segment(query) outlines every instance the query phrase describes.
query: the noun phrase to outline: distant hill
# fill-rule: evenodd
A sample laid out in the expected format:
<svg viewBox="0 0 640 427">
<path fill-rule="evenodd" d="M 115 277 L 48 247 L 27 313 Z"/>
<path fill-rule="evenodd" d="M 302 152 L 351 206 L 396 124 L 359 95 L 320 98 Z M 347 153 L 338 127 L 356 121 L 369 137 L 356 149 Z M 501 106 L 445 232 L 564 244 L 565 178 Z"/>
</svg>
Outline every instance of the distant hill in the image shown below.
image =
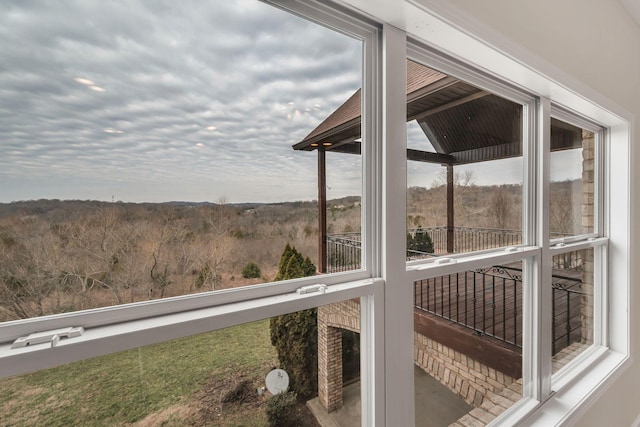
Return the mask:
<svg viewBox="0 0 640 427">
<path fill-rule="evenodd" d="M 83 200 L 41 200 L 0 203 L 0 321 L 220 289 L 231 288 L 270 281 L 275 277 L 284 247 L 289 244 L 318 264 L 318 201 L 221 204 L 205 202 L 174 201 L 163 203 L 132 203 Z M 520 185 L 488 186 L 456 186 L 454 194 L 455 226 L 509 229 L 520 229 L 522 222 L 522 189 Z M 407 228 L 447 225 L 446 187 L 438 186 L 430 188 L 410 187 L 407 194 Z M 577 232 L 581 231 L 581 181 L 551 183 L 550 219 L 552 231 Z M 362 232 L 361 197 L 351 196 L 327 201 L 327 232 L 333 234 Z M 247 263 L 255 263 L 262 273 L 260 278 L 244 278 L 242 272 Z"/>
</svg>

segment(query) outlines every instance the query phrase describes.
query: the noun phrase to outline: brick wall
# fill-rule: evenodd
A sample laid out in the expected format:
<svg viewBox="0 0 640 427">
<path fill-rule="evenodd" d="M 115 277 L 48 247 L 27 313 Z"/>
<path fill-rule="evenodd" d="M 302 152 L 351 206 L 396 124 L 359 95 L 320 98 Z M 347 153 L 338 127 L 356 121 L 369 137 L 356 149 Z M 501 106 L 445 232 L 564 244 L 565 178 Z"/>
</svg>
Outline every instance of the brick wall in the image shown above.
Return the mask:
<svg viewBox="0 0 640 427">
<path fill-rule="evenodd" d="M 318 308 L 318 323 L 323 323 L 331 326 L 349 330 L 359 333 L 360 331 L 360 304 L 358 299 L 355 299 L 327 305 Z"/>
<path fill-rule="evenodd" d="M 489 392 L 496 393 L 513 383 L 515 379 L 493 368 L 487 366 L 469 357 L 419 333 L 414 333 L 414 356 L 415 364 L 420 367 L 470 404 L 477 407 L 481 405 Z M 360 305 L 358 300 L 350 300 L 318 308 L 318 350 L 319 400 L 328 413 L 342 407 L 342 342 L 340 329 L 346 329 L 360 333 Z"/>
<path fill-rule="evenodd" d="M 504 389 L 498 392 L 488 392 L 482 405 L 473 409 L 448 427 L 460 427 L 483 426 L 488 424 L 522 398 L 522 380 L 519 379 Z M 586 344 L 578 343 L 574 343 L 554 355 L 552 361 L 553 371 L 555 372 L 564 366 L 576 356 L 585 350 L 589 346 Z"/>
<path fill-rule="evenodd" d="M 318 396 L 321 403 L 326 410 L 330 412 L 342 407 L 343 403 L 342 385 L 342 334 L 339 328 L 319 324 L 318 333 Z"/>
<path fill-rule="evenodd" d="M 496 393 L 513 383 L 516 379 L 483 364 L 434 340 L 414 332 L 414 360 L 416 365 L 446 386 L 469 404 L 477 407 L 482 404 L 488 392 Z"/>
<path fill-rule="evenodd" d="M 342 389 L 343 385 L 342 370 L 342 334 L 341 329 L 345 329 L 360 333 L 360 305 L 358 300 L 349 300 L 324 306 L 318 308 L 318 395 L 320 402 L 325 409 L 330 412 L 342 407 L 343 403 Z"/>
<path fill-rule="evenodd" d="M 582 165 L 582 186 L 583 190 L 582 205 L 582 220 L 583 232 L 588 233 L 594 231 L 594 173 L 595 169 L 594 154 L 594 134 L 583 130 L 582 151 L 583 160 Z M 583 263 L 581 309 L 581 339 L 582 343 L 590 344 L 593 343 L 594 303 L 594 267 L 593 250 L 584 250 L 582 255 Z"/>
</svg>

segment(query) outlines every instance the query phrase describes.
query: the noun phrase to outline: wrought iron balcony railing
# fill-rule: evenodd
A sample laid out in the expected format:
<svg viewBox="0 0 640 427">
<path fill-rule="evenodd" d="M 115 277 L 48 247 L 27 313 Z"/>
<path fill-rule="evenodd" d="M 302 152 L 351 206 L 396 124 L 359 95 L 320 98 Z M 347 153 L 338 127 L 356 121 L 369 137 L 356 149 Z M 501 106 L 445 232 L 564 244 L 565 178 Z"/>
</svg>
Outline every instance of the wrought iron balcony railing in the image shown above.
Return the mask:
<svg viewBox="0 0 640 427">
<path fill-rule="evenodd" d="M 512 266 L 495 266 L 484 269 L 458 273 L 414 282 L 414 303 L 416 308 L 473 330 L 476 334 L 489 336 L 520 348 L 522 344 L 522 270 Z M 581 338 L 582 263 L 582 252 L 576 251 L 553 257 L 554 273 L 552 277 L 553 299 L 553 354 Z M 453 230 L 456 252 L 466 252 L 520 244 L 522 240 L 520 231 L 460 227 Z M 361 268 L 361 237 L 359 232 L 327 235 L 327 262 L 328 272 L 348 271 Z M 433 253 L 414 250 L 407 250 L 407 260 L 438 256 L 446 253 L 447 227 L 430 227 L 429 228 L 408 230 L 408 233 L 427 232 L 433 244 Z"/>
<path fill-rule="evenodd" d="M 416 308 L 470 329 L 478 335 L 486 335 L 520 348 L 522 347 L 522 274 L 521 269 L 508 266 L 495 266 L 487 268 L 457 273 L 414 282 L 414 304 Z M 580 274 L 567 275 L 553 274 L 552 279 L 553 296 L 552 349 L 554 354 L 574 342 L 581 341 L 581 310 L 582 282 Z"/>
</svg>

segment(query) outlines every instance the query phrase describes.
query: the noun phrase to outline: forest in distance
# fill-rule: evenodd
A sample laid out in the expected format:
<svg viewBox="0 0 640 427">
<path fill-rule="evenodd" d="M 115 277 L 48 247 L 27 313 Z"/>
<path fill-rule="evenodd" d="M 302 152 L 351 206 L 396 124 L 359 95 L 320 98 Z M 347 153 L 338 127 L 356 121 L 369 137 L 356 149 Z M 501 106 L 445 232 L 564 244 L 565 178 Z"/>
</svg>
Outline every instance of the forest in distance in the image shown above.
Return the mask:
<svg viewBox="0 0 640 427">
<path fill-rule="evenodd" d="M 0 204 L 0 321 L 4 321 L 256 284 L 274 280 L 283 249 L 288 243 L 317 265 L 318 231 L 317 201 L 286 202 L 267 204 L 224 204 L 179 202 L 157 203 L 134 203 L 67 200 L 35 200 Z M 480 186 L 457 179 L 454 195 L 455 226 L 518 230 L 522 221 L 522 189 L 520 185 Z M 446 189 L 443 184 L 429 188 L 410 187 L 407 194 L 407 228 L 446 226 Z M 552 230 L 571 233 L 579 231 L 582 195 L 580 180 L 553 183 L 550 211 Z M 327 201 L 328 234 L 359 233 L 361 225 L 361 200 L 356 196 Z M 252 274 L 246 274 L 249 265 Z"/>
</svg>

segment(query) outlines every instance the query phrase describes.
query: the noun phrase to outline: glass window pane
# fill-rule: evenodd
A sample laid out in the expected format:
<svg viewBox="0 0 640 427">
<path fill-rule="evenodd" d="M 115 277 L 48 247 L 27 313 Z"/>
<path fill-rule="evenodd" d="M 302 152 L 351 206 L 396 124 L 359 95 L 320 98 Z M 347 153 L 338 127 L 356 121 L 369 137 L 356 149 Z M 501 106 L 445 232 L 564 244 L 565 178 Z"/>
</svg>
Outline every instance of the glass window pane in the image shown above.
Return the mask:
<svg viewBox="0 0 640 427">
<path fill-rule="evenodd" d="M 414 62 L 408 60 L 407 113 L 408 204 L 407 209 L 407 257 L 413 259 L 456 253 L 464 253 L 520 244 L 522 240 L 522 179 L 523 175 L 522 154 L 522 105 L 510 101 Z"/>
<path fill-rule="evenodd" d="M 228 328 L 212 332 L 121 352 L 2 380 L 0 399 L 3 410 L 3 425 L 22 426 L 44 425 L 59 426 L 81 425 L 102 426 L 124 425 L 183 426 L 187 425 L 248 426 L 283 425 L 289 420 L 300 426 L 319 426 L 312 411 L 326 411 L 318 396 L 318 385 L 328 392 L 333 411 L 329 416 L 348 420 L 355 425 L 360 424 L 359 365 L 359 304 L 349 301 Z M 288 386 L 288 393 L 274 401 L 274 394 Z"/>
<path fill-rule="evenodd" d="M 447 253 L 447 240 L 446 227 L 442 226 L 442 218 L 446 217 L 446 189 L 441 185 L 435 184 L 442 179 L 442 165 L 420 162 L 407 162 L 407 181 L 408 185 L 407 198 L 407 259 L 410 260 L 426 258 L 441 254 Z M 426 203 L 427 200 L 440 202 L 438 203 Z"/>
<path fill-rule="evenodd" d="M 415 384 L 416 402 L 416 426 L 483 425 L 487 424 L 522 397 L 522 293 L 523 287 L 522 262 L 515 262 L 508 265 L 497 265 L 470 271 L 465 271 L 419 281 L 414 284 L 414 350 L 416 370 Z"/>
<path fill-rule="evenodd" d="M 568 252 L 553 257 L 552 291 L 553 295 L 552 316 L 553 316 L 552 335 L 553 372 L 555 373 L 591 345 L 594 341 L 594 249 L 587 249 Z"/>
<path fill-rule="evenodd" d="M 362 267 L 361 232 L 361 212 L 362 208 L 360 195 L 339 186 L 353 180 L 360 180 L 362 168 L 362 157 L 338 152 L 326 152 L 327 165 L 327 181 L 326 186 L 327 194 L 326 217 L 326 263 L 325 272 L 337 272 L 354 270 Z"/>
<path fill-rule="evenodd" d="M 550 239 L 594 233 L 594 133 L 552 118 L 551 125 L 551 172 L 550 195 Z"/>
<path fill-rule="evenodd" d="M 361 223 L 362 170 L 359 140 L 332 142 L 325 138 L 325 118 L 358 93 L 362 84 L 362 42 L 255 0 L 239 0 L 222 2 L 150 3 L 123 4 L 107 3 L 76 4 L 67 1 L 41 5 L 20 2 L 0 5 L 0 34 L 3 92 L 0 98 L 0 300 L 0 321 L 275 281 L 284 248 L 291 244 L 316 267 L 311 273 L 326 272 L 326 230 L 359 234 Z M 349 253 L 339 253 L 342 270 L 361 269 L 360 244 Z M 319 165 L 319 152 L 341 153 L 327 157 L 326 172 Z M 360 117 L 359 97 L 352 112 Z M 360 121 L 349 130 L 360 134 Z"/>
</svg>

